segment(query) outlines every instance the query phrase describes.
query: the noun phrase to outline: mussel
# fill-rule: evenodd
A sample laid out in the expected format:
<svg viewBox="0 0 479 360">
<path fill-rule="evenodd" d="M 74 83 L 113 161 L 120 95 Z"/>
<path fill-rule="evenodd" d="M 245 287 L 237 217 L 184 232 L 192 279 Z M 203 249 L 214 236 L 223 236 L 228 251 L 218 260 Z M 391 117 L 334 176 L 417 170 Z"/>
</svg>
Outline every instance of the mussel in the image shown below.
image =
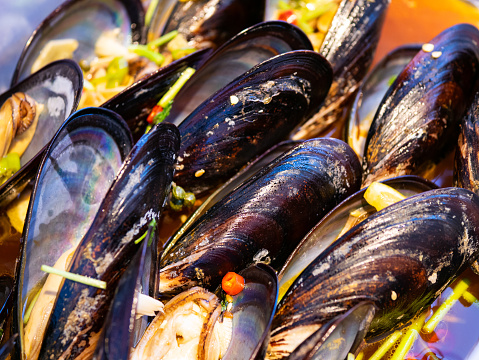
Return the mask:
<svg viewBox="0 0 479 360">
<path fill-rule="evenodd" d="M 332 65 L 334 76 L 331 89 L 322 108 L 293 134 L 293 139 L 305 139 L 317 136 L 333 123 L 340 124 L 345 120 L 355 94 L 361 81 L 366 74 L 373 58 L 387 9 L 389 5 L 390 0 L 342 0 L 323 41 L 319 51 Z M 270 1 L 267 7 L 278 6 L 278 1 Z"/>
<path fill-rule="evenodd" d="M 322 102 L 329 88 L 331 77 L 329 65 L 318 53 L 297 50 L 279 55 L 258 65 L 236 79 L 205 101 L 179 125 L 182 141 L 180 151 L 179 165 L 175 174 L 175 182 L 185 188 L 198 194 L 202 194 L 229 179 L 240 168 L 253 158 L 287 137 L 291 131 L 309 115 Z"/>
<path fill-rule="evenodd" d="M 463 118 L 461 124 L 461 129 L 455 154 L 454 173 L 454 186 L 465 188 L 479 195 L 479 163 L 477 145 L 479 140 L 478 135 L 478 125 L 477 120 L 479 116 L 479 93 L 476 93 L 475 97 L 470 105 L 466 114 Z"/>
<path fill-rule="evenodd" d="M 172 246 L 168 247 L 169 251 L 163 254 L 160 265 L 160 292 L 165 293 L 169 292 L 176 293 L 180 290 L 199 284 L 211 289 L 216 287 L 225 273 L 243 268 L 259 253 L 258 258 L 269 258 L 274 266 L 278 267 L 312 226 L 335 205 L 357 189 L 359 172 L 357 157 L 349 147 L 339 140 L 327 139 L 315 139 L 298 145 L 278 158 L 210 209 Z"/>
<path fill-rule="evenodd" d="M 386 207 L 352 229 L 331 245 L 310 264 L 295 281 L 280 303 L 273 321 L 269 353 L 269 359 L 286 358 L 299 344 L 330 320 L 363 301 L 371 301 L 378 307 L 366 337 L 370 339 L 379 337 L 408 322 L 413 316 L 433 302 L 450 283 L 476 259 L 479 239 L 479 198 L 472 191 L 456 188 L 448 188 L 428 191 Z"/>
<path fill-rule="evenodd" d="M 232 1 L 216 0 L 196 0 L 182 1 L 160 0 L 157 5 L 154 14 L 152 18 L 148 36 L 149 40 L 171 31 L 176 30 L 184 37 L 190 47 L 201 48 L 209 47 L 216 48 L 223 44 L 240 31 L 262 21 L 264 14 L 265 0 L 236 0 Z"/>
<path fill-rule="evenodd" d="M 16 94 L 23 93 L 37 104 L 33 107 L 19 105 L 18 107 L 4 106 L 5 112 L 3 116 L 8 123 L 10 114 L 14 117 L 22 111 L 28 112 L 27 107 L 36 112 L 31 126 L 23 134 L 16 138 L 17 145 L 21 145 L 22 151 L 20 159 L 22 168 L 0 187 L 0 206 L 6 205 L 21 192 L 26 185 L 35 175 L 45 147 L 68 116 L 76 110 L 81 94 L 83 84 L 81 71 L 75 63 L 69 60 L 62 60 L 51 64 L 29 77 L 0 96 L 0 104 L 16 102 L 10 99 Z M 19 151 L 20 147 L 11 151 Z M 7 107 L 14 112 L 7 111 Z"/>
<path fill-rule="evenodd" d="M 375 114 L 385 94 L 396 78 L 404 68 L 421 49 L 421 45 L 404 45 L 393 50 L 384 57 L 368 74 L 360 85 L 350 112 L 348 120 L 344 129 L 347 142 L 362 159 L 364 154 L 364 147 L 367 135 Z"/>
<path fill-rule="evenodd" d="M 112 1 L 104 0 L 84 0 L 78 1 L 70 0 L 65 2 L 52 12 L 37 28 L 26 43 L 16 67 L 11 84 L 15 84 L 36 70 L 53 61 L 71 57 L 78 63 L 82 60 L 90 61 L 94 56 L 95 44 L 99 37 L 106 32 L 121 28 L 121 33 L 116 37 L 122 44 L 128 44 L 144 41 L 144 10 L 139 0 L 116 0 Z M 49 53 L 46 47 L 50 40 L 72 39 L 74 43 L 69 54 L 65 53 L 65 48 L 70 45 L 59 46 L 60 51 L 53 54 Z"/>
<path fill-rule="evenodd" d="M 478 78 L 479 62 L 479 32 L 473 25 L 461 24 L 447 29 L 431 41 L 433 52 L 421 50 L 399 75 L 384 97 L 372 123 L 366 143 L 363 183 L 367 185 L 373 181 L 388 177 L 416 173 L 429 162 L 437 161 L 456 140 L 459 129 L 459 123 L 468 103 L 472 100 L 474 86 Z"/>
<path fill-rule="evenodd" d="M 143 359 L 164 356 L 177 359 L 180 353 L 182 358 L 203 359 L 214 359 L 215 349 L 222 348 L 222 359 L 251 359 L 264 357 L 270 326 L 277 297 L 277 279 L 274 271 L 268 266 L 261 264 L 251 266 L 240 273 L 245 280 L 245 287 L 240 294 L 232 297 L 231 309 L 226 314 L 221 305 L 222 297 L 197 287 L 185 291 L 166 304 L 164 312 L 157 315 L 137 345 L 132 350 L 133 340 L 132 324 L 135 318 L 138 300 L 134 289 L 138 287 L 142 271 L 141 260 L 144 256 L 147 245 L 144 245 L 144 249 L 138 253 L 123 276 L 106 320 L 101 339 L 96 348 L 94 359 Z M 250 326 L 254 317 L 254 326 Z"/>
<path fill-rule="evenodd" d="M 104 198 L 90 227 L 80 243 L 72 258 L 69 271 L 99 279 L 107 283 L 107 290 L 103 290 L 67 280 L 62 283 L 45 334 L 39 356 L 40 359 L 59 358 L 74 358 L 83 353 L 87 354 L 93 350 L 103 323 L 103 317 L 107 310 L 120 276 L 124 271 L 134 253 L 141 247 L 134 242 L 143 234 L 151 221 L 158 221 L 172 179 L 173 169 L 179 146 L 179 132 L 172 124 L 159 124 L 136 143 Z"/>
<path fill-rule="evenodd" d="M 71 116 L 61 128 L 46 151 L 37 180 L 32 193 L 32 201 L 27 214 L 22 253 L 18 268 L 16 272 L 18 297 L 16 305 L 15 323 L 15 332 L 19 332 L 22 349 L 25 344 L 24 320 L 30 319 L 26 327 L 46 327 L 46 322 L 40 326 L 33 323 L 49 312 L 47 308 L 53 305 L 54 295 L 47 299 L 48 295 L 40 299 L 46 303 L 46 307 L 39 306 L 40 301 L 34 300 L 42 288 L 46 277 L 40 270 L 41 265 L 54 265 L 62 256 L 67 265 L 66 255 L 73 251 L 89 227 L 109 187 L 131 147 L 131 135 L 124 121 L 113 112 L 102 109 L 84 109 Z M 38 350 L 26 349 L 28 354 L 39 351 L 39 343 L 32 342 L 32 349 L 36 346 Z M 44 286 L 43 292 L 56 291 L 54 283 L 51 288 Z"/>
</svg>

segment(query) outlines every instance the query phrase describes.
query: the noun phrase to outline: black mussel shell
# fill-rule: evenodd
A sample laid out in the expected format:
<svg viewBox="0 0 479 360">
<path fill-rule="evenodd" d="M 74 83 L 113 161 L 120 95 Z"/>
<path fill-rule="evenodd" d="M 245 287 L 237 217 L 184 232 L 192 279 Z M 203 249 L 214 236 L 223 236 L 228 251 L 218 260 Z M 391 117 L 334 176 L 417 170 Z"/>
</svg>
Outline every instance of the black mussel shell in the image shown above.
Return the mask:
<svg viewBox="0 0 479 360">
<path fill-rule="evenodd" d="M 295 50 L 313 50 L 311 43 L 305 34 L 296 27 L 287 23 L 278 21 L 270 21 L 255 25 L 239 33 L 215 52 L 201 67 L 182 88 L 176 97 L 171 109 L 168 121 L 178 125 L 192 112 L 213 94 L 218 91 L 236 78 L 262 62 L 282 53 Z"/>
<path fill-rule="evenodd" d="M 175 293 L 184 288 L 199 284 L 209 288 L 215 288 L 227 271 L 237 271 L 250 263 L 258 252 L 262 253 L 261 257 L 269 257 L 274 267 L 280 267 L 285 259 L 303 237 L 319 219 L 342 200 L 358 189 L 358 164 L 357 157 L 347 145 L 339 140 L 325 139 L 314 139 L 300 144 L 274 161 L 206 212 L 177 242 L 168 252 L 164 253 L 160 265 L 160 293 L 171 291 Z"/>
<path fill-rule="evenodd" d="M 357 90 L 362 80 L 367 73 L 372 62 L 375 53 L 382 27 L 390 0 L 343 0 L 340 5 L 323 42 L 319 52 L 331 63 L 334 75 L 331 89 L 325 100 L 324 106 L 293 135 L 293 139 L 303 139 L 317 136 L 333 123 L 342 124 L 345 120 Z"/>
<path fill-rule="evenodd" d="M 107 291 L 66 280 L 61 285 L 45 335 L 40 353 L 39 359 L 63 358 L 75 358 L 85 351 L 93 350 L 95 345 L 95 334 L 99 333 L 118 281 L 133 256 L 140 246 L 135 244 L 135 240 L 140 238 L 152 220 L 158 220 L 172 181 L 173 167 L 176 160 L 180 139 L 178 131 L 173 124 L 159 124 L 141 138 L 133 148 L 105 197 L 91 226 L 74 254 L 69 268 L 70 272 L 87 276 L 107 282 Z"/>
<path fill-rule="evenodd" d="M 479 30 L 469 24 L 460 24 L 447 29 L 431 41 L 434 46 L 434 52 L 420 51 L 396 79 L 383 99 L 371 126 L 366 143 L 363 183 L 367 185 L 378 179 L 416 173 L 427 161 L 436 161 L 443 155 L 446 149 L 456 143 L 460 121 L 467 106 L 473 95 L 474 86 L 479 76 Z"/>
<path fill-rule="evenodd" d="M 172 63 L 167 66 L 160 69 L 151 74 L 144 77 L 103 104 L 102 107 L 112 110 L 116 112 L 125 119 L 136 141 L 144 134 L 147 124 L 146 119 L 153 108 L 181 75 L 184 70 L 189 67 L 196 68 L 210 55 L 211 50 L 202 50 L 194 53 Z"/>
<path fill-rule="evenodd" d="M 131 148 L 131 134 L 125 122 L 116 114 L 106 109 L 86 108 L 73 114 L 60 129 L 45 152 L 33 190 L 25 222 L 20 260 L 16 273 L 18 291 L 14 324 L 15 332 L 19 332 L 23 348 L 23 320 L 27 302 L 31 302 L 45 281 L 46 275 L 40 269 L 42 265 L 53 266 L 62 254 L 78 244 L 88 229 L 105 195 Z"/>
<path fill-rule="evenodd" d="M 156 8 L 156 12 L 152 19 L 149 31 L 149 38 L 152 39 L 160 35 L 176 30 L 183 35 L 190 45 L 196 48 L 212 47 L 214 48 L 218 47 L 230 39 L 236 34 L 244 29 L 262 21 L 264 14 L 265 0 L 190 0 L 188 1 L 174 1 L 174 5 L 169 1 L 160 1 Z"/>
<path fill-rule="evenodd" d="M 479 197 L 470 191 L 458 188 L 446 188 L 428 191 L 396 203 L 376 213 L 352 229 L 335 242 L 313 261 L 296 280 L 280 303 L 273 322 L 269 351 L 280 358 L 294 349 L 303 339 L 333 318 L 363 301 L 372 301 L 378 308 L 367 335 L 369 339 L 383 335 L 406 323 L 421 310 L 430 305 L 445 288 L 477 258 L 479 241 Z"/>
<path fill-rule="evenodd" d="M 301 241 L 286 261 L 284 266 L 278 274 L 280 281 L 280 291 L 279 298 L 281 299 L 293 281 L 310 263 L 336 240 L 344 231 L 350 217 L 350 213 L 360 208 L 370 210 L 373 214 L 373 209 L 364 198 L 365 187 L 343 201 L 326 215 L 320 221 Z M 403 176 L 390 179 L 384 181 L 385 184 L 397 190 L 402 194 L 407 197 L 438 188 L 435 184 L 416 176 Z"/>
<path fill-rule="evenodd" d="M 190 227 L 195 221 L 205 214 L 205 212 L 256 173 L 275 159 L 301 142 L 299 141 L 286 140 L 276 145 L 258 157 L 242 169 L 224 184 L 216 190 L 205 200 L 202 203 L 173 236 L 169 240 L 163 252 L 167 252 Z"/>
<path fill-rule="evenodd" d="M 367 333 L 371 322 L 373 319 L 376 308 L 372 302 L 362 302 L 355 306 L 344 314 L 339 316 L 328 323 L 315 332 L 295 349 L 288 358 L 288 360 L 342 359 L 346 359 L 349 353 L 354 354 Z"/>
<path fill-rule="evenodd" d="M 179 156 L 179 165 L 175 174 L 175 182 L 182 187 L 198 194 L 204 193 L 227 180 L 249 161 L 282 140 L 288 137 L 289 133 L 308 116 L 315 107 L 322 102 L 327 93 L 331 79 L 330 65 L 317 52 L 297 50 L 279 55 L 258 65 L 229 84 L 207 100 L 179 125 L 182 141 Z"/>
<path fill-rule="evenodd" d="M 23 92 L 44 106 L 42 111 L 38 116 L 38 123 L 32 141 L 21 157 L 22 168 L 8 180 L 0 186 L 0 206 L 5 206 L 18 195 L 35 176 L 42 157 L 48 143 L 63 123 L 77 108 L 83 90 L 83 76 L 80 67 L 71 60 L 61 60 L 50 64 L 24 80 L 0 96 L 0 104 L 2 104 L 16 92 Z"/>
<path fill-rule="evenodd" d="M 454 173 L 454 186 L 465 188 L 479 195 L 479 154 L 478 150 L 479 142 L 479 124 L 477 120 L 479 119 L 479 91 L 475 97 L 461 123 L 461 130 L 455 154 Z"/>
<path fill-rule="evenodd" d="M 133 346 L 133 329 L 135 321 L 136 307 L 137 303 L 136 296 L 136 291 L 140 290 L 141 280 L 144 272 L 145 258 L 149 241 L 145 240 L 142 245 L 140 250 L 136 253 L 130 264 L 121 278 L 116 289 L 110 308 L 106 317 L 100 338 L 96 346 L 95 353 L 92 360 L 108 359 L 123 360 L 128 360 L 130 350 Z M 150 238 L 152 228 L 151 227 L 145 239 Z"/>
<path fill-rule="evenodd" d="M 23 50 L 16 67 L 11 84 L 15 84 L 30 74 L 32 66 L 42 50 L 50 40 L 74 38 L 79 42 L 78 48 L 74 53 L 73 58 L 77 63 L 82 60 L 90 61 L 94 56 L 95 43 L 103 32 L 120 28 L 124 37 L 123 41 L 127 44 L 144 41 L 144 11 L 140 0 L 68 0 L 63 3 L 46 18 L 31 35 Z"/>
<path fill-rule="evenodd" d="M 18 338 L 18 334 L 15 334 L 9 338 L 6 342 L 0 349 L 0 360 L 4 360 L 8 359 L 10 354 L 14 348 L 16 342 Z"/>
<path fill-rule="evenodd" d="M 364 79 L 360 86 L 351 109 L 345 129 L 345 137 L 349 145 L 353 148 L 360 158 L 363 158 L 364 146 L 369 128 L 382 99 L 392 83 L 404 68 L 421 49 L 421 45 L 412 45 L 400 46 L 389 53 L 374 67 Z"/>
</svg>

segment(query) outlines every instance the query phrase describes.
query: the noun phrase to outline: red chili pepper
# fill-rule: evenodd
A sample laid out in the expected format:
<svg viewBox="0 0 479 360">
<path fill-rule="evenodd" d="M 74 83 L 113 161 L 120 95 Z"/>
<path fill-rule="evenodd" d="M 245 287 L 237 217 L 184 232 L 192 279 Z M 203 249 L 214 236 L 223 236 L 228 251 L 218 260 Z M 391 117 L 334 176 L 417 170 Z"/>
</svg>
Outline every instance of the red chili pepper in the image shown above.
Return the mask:
<svg viewBox="0 0 479 360">
<path fill-rule="evenodd" d="M 229 295 L 233 296 L 239 294 L 244 288 L 245 281 L 243 277 L 241 275 L 237 274 L 234 272 L 228 272 L 223 278 L 222 283 L 222 287 L 225 292 Z"/>
<path fill-rule="evenodd" d="M 293 10 L 283 10 L 279 15 L 278 19 L 292 24 L 297 25 L 297 16 L 294 12 Z"/>
<path fill-rule="evenodd" d="M 150 113 L 147 119 L 147 121 L 149 124 L 153 124 L 155 116 L 163 111 L 163 108 L 159 105 L 155 105 L 151 112 Z"/>
</svg>

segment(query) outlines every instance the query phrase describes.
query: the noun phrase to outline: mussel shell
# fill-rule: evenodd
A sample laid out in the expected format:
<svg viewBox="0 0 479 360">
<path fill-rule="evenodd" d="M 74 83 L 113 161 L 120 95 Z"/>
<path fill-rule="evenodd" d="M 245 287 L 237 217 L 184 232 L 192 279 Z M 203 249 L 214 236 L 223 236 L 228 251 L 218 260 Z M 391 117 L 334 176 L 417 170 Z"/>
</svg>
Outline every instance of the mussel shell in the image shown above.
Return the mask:
<svg viewBox="0 0 479 360">
<path fill-rule="evenodd" d="M 326 215 L 320 221 L 301 241 L 286 261 L 284 266 L 278 274 L 280 281 L 280 300 L 288 284 L 308 266 L 308 264 L 318 256 L 335 241 L 346 224 L 351 212 L 361 207 L 369 207 L 368 202 L 364 199 L 365 187 L 343 201 Z M 414 195 L 437 188 L 433 183 L 416 176 L 403 176 L 390 179 L 384 181 L 385 184 L 397 190 L 406 196 L 410 196 Z"/>
<path fill-rule="evenodd" d="M 479 124 L 477 120 L 479 119 L 479 92 L 478 92 L 468 109 L 466 114 L 463 118 L 461 124 L 461 132 L 460 132 L 455 154 L 454 173 L 454 177 L 453 182 L 454 186 L 465 188 L 479 195 L 479 154 L 478 150 L 479 140 Z"/>
<path fill-rule="evenodd" d="M 131 135 L 125 122 L 116 114 L 108 110 L 96 108 L 85 108 L 72 115 L 64 124 L 55 136 L 46 151 L 32 193 L 31 200 L 25 221 L 20 261 L 16 272 L 18 285 L 15 325 L 23 343 L 23 313 L 28 296 L 33 296 L 32 291 L 39 288 L 47 276 L 40 271 L 41 265 L 53 266 L 62 253 L 76 245 L 87 231 L 107 191 L 131 148 Z"/>
<path fill-rule="evenodd" d="M 378 212 L 349 231 L 316 258 L 295 281 L 280 303 L 273 321 L 270 348 L 290 342 L 296 330 L 319 328 L 331 319 L 365 300 L 373 301 L 378 308 L 368 334 L 370 339 L 384 334 L 408 322 L 417 312 L 430 305 L 452 281 L 477 258 L 479 243 L 479 197 L 470 191 L 457 188 L 446 188 L 433 190 L 405 199 Z"/>
<path fill-rule="evenodd" d="M 134 84 L 101 105 L 101 107 L 109 109 L 116 112 L 125 119 L 134 137 L 135 142 L 144 134 L 147 124 L 146 119 L 153 108 L 181 75 L 182 72 L 188 67 L 197 68 L 210 54 L 212 50 L 201 50 L 172 63 L 165 67 L 159 69 L 153 73 L 144 77 Z"/>
<path fill-rule="evenodd" d="M 37 28 L 32 34 L 23 50 L 18 62 L 11 82 L 12 86 L 30 74 L 32 66 L 41 51 L 50 40 L 72 38 L 78 40 L 79 44 L 73 58 L 77 63 L 81 60 L 91 61 L 94 57 L 95 43 L 103 32 L 121 27 L 125 45 L 144 41 L 144 11 L 140 0 L 68 0 L 53 11 Z"/>
<path fill-rule="evenodd" d="M 300 141 L 287 140 L 274 146 L 247 165 L 220 187 L 204 201 L 202 203 L 173 236 L 167 243 L 164 251 L 166 254 L 177 241 L 191 226 L 197 220 L 206 213 L 205 212 L 256 173 L 266 166 L 276 158 L 300 143 Z"/>
<path fill-rule="evenodd" d="M 404 45 L 393 50 L 384 57 L 369 73 L 364 79 L 359 88 L 354 100 L 345 130 L 345 137 L 349 145 L 355 150 L 359 157 L 363 156 L 365 139 L 367 137 L 362 135 L 363 130 L 368 130 L 382 99 L 391 85 L 391 83 L 404 68 L 421 49 L 421 45 Z"/>
<path fill-rule="evenodd" d="M 239 273 L 245 280 L 245 288 L 241 293 L 233 297 L 233 329 L 232 340 L 223 359 L 227 360 L 232 359 L 238 360 L 243 359 L 247 360 L 252 359 L 264 359 L 264 357 L 269 339 L 269 333 L 277 301 L 278 289 L 277 277 L 275 271 L 270 267 L 264 264 L 259 263 L 246 268 Z"/>
<path fill-rule="evenodd" d="M 75 273 L 106 281 L 108 285 L 105 291 L 67 280 L 62 283 L 45 335 L 40 354 L 39 359 L 61 358 L 75 358 L 87 349 L 94 346 L 95 338 L 103 324 L 103 319 L 111 301 L 114 291 L 121 275 L 140 246 L 133 242 L 143 234 L 151 220 L 158 220 L 171 184 L 180 139 L 178 131 L 173 124 L 158 124 L 140 139 L 131 151 L 106 195 L 90 228 L 73 256 L 69 271 Z M 75 318 L 71 313 L 78 314 L 80 318 Z M 89 304 L 85 309 L 85 301 Z"/>
<path fill-rule="evenodd" d="M 18 339 L 18 334 L 13 334 L 8 340 L 0 349 L 0 360 L 4 360 L 8 359 L 10 354 L 14 348 L 15 344 Z"/>
<path fill-rule="evenodd" d="M 473 25 L 461 24 L 447 29 L 430 42 L 434 45 L 434 52 L 430 53 L 421 50 L 396 79 L 383 99 L 371 126 L 366 143 L 363 183 L 367 185 L 378 179 L 407 174 L 414 174 L 424 162 L 437 160 L 443 154 L 446 147 L 456 143 L 460 120 L 473 94 L 473 88 L 479 75 L 479 31 Z"/>
<path fill-rule="evenodd" d="M 83 87 L 83 76 L 79 66 L 70 60 L 62 60 L 50 64 L 13 87 L 8 91 L 0 96 L 0 104 L 2 104 L 16 92 L 23 92 L 31 97 L 38 103 L 43 104 L 44 108 L 38 119 L 38 124 L 33 139 L 21 158 L 22 168 L 8 180 L 0 186 L 0 206 L 5 206 L 21 192 L 30 180 L 34 178 L 44 152 L 48 143 L 63 123 L 76 109 L 80 100 Z"/>
<path fill-rule="evenodd" d="M 319 52 L 331 63 L 334 75 L 331 89 L 325 100 L 324 106 L 293 135 L 293 139 L 303 139 L 317 136 L 333 123 L 342 124 L 345 120 L 359 85 L 369 69 L 375 53 L 382 27 L 390 0 L 343 0 L 340 5 L 333 19 Z"/>
<path fill-rule="evenodd" d="M 95 360 L 105 359 L 128 360 L 130 350 L 133 346 L 133 330 L 135 319 L 137 301 L 135 292 L 139 290 L 144 270 L 146 252 L 148 245 L 148 241 L 144 241 L 140 249 L 134 257 L 119 281 L 118 285 L 104 324 L 100 338 L 97 344 L 93 358 Z M 150 234 L 145 238 L 149 239 Z"/>
<path fill-rule="evenodd" d="M 313 334 L 296 348 L 287 359 L 290 360 L 334 359 L 346 359 L 349 353 L 354 354 L 361 342 L 365 337 L 376 310 L 375 305 L 371 302 L 362 302 L 338 317 L 332 320 Z"/>
<path fill-rule="evenodd" d="M 215 205 L 189 229 L 162 258 L 160 276 L 160 292 L 173 289 L 174 293 L 180 289 L 199 283 L 210 288 L 216 287 L 224 274 L 229 271 L 236 271 L 250 263 L 257 252 L 265 249 L 274 266 L 279 267 L 301 239 L 319 219 L 342 200 L 358 189 L 358 163 L 356 155 L 346 144 L 338 140 L 328 139 L 316 139 L 302 143 L 278 158 Z"/>
<path fill-rule="evenodd" d="M 236 34 L 244 29 L 262 21 L 264 14 L 264 8 L 265 4 L 264 0 L 207 0 L 173 1 L 159 1 L 156 8 L 156 12 L 152 19 L 149 31 L 149 38 L 152 39 L 156 36 L 162 35 L 170 32 L 176 30 L 185 37 L 189 44 L 197 48 L 211 47 L 216 48 L 223 44 Z"/>
<path fill-rule="evenodd" d="M 255 25 L 239 33 L 217 50 L 201 67 L 182 88 L 175 98 L 168 121 L 178 125 L 191 113 L 214 93 L 218 91 L 236 78 L 262 62 L 282 53 L 295 50 L 313 50 L 311 43 L 305 34 L 296 27 L 287 23 L 278 21 L 270 21 Z"/>
<path fill-rule="evenodd" d="M 306 50 L 298 50 L 279 55 L 258 65 L 232 82 L 207 100 L 179 125 L 182 141 L 180 152 L 179 166 L 175 175 L 175 182 L 184 188 L 199 194 L 203 193 L 221 184 L 232 176 L 249 161 L 282 140 L 286 139 L 290 132 L 299 124 L 322 102 L 328 91 L 331 79 L 330 67 L 323 57 L 314 52 Z M 197 171 L 203 174 L 199 177 Z"/>
</svg>

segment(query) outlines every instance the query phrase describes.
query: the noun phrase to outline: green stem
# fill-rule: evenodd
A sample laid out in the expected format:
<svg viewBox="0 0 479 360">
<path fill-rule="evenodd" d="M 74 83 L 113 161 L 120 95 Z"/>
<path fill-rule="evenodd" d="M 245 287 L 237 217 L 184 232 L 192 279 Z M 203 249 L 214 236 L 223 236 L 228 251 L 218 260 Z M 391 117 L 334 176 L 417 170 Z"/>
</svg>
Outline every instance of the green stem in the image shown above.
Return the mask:
<svg viewBox="0 0 479 360">
<path fill-rule="evenodd" d="M 162 54 L 149 50 L 147 46 L 145 45 L 129 45 L 128 50 L 140 56 L 142 56 L 150 60 L 155 63 L 159 66 L 161 66 L 164 61 L 164 57 Z"/>
<path fill-rule="evenodd" d="M 444 301 L 436 312 L 432 316 L 427 322 L 423 329 L 423 331 L 429 334 L 433 332 L 438 324 L 444 317 L 447 313 L 458 300 L 462 296 L 469 286 L 470 282 L 468 279 L 461 279 L 458 283 L 453 290 L 453 293 Z"/>
<path fill-rule="evenodd" d="M 402 360 L 404 359 L 418 337 L 422 327 L 429 312 L 430 311 L 425 311 L 417 320 L 406 332 L 403 338 L 399 344 L 396 350 L 390 360 Z"/>
<path fill-rule="evenodd" d="M 96 287 L 102 289 L 106 289 L 106 282 L 101 280 L 94 279 L 83 275 L 75 274 L 65 271 L 54 268 L 46 265 L 42 265 L 41 270 L 48 273 L 61 276 L 67 279 L 80 283 L 90 286 Z"/>
<path fill-rule="evenodd" d="M 392 335 L 388 337 L 376 351 L 369 359 L 370 360 L 379 360 L 383 358 L 383 357 L 391 348 L 403 334 L 401 331 L 395 331 Z"/>
<path fill-rule="evenodd" d="M 173 85 L 163 96 L 157 104 L 164 108 L 172 101 L 179 91 L 183 86 L 195 72 L 195 69 L 191 68 L 187 68 Z"/>
<path fill-rule="evenodd" d="M 159 1 L 160 0 L 151 0 L 145 16 L 145 25 L 148 26 L 150 25 L 152 18 L 154 14 Z"/>
<path fill-rule="evenodd" d="M 178 34 L 178 30 L 174 30 L 152 41 L 147 44 L 147 47 L 151 49 L 152 48 L 157 48 L 169 42 L 175 38 Z"/>
</svg>

